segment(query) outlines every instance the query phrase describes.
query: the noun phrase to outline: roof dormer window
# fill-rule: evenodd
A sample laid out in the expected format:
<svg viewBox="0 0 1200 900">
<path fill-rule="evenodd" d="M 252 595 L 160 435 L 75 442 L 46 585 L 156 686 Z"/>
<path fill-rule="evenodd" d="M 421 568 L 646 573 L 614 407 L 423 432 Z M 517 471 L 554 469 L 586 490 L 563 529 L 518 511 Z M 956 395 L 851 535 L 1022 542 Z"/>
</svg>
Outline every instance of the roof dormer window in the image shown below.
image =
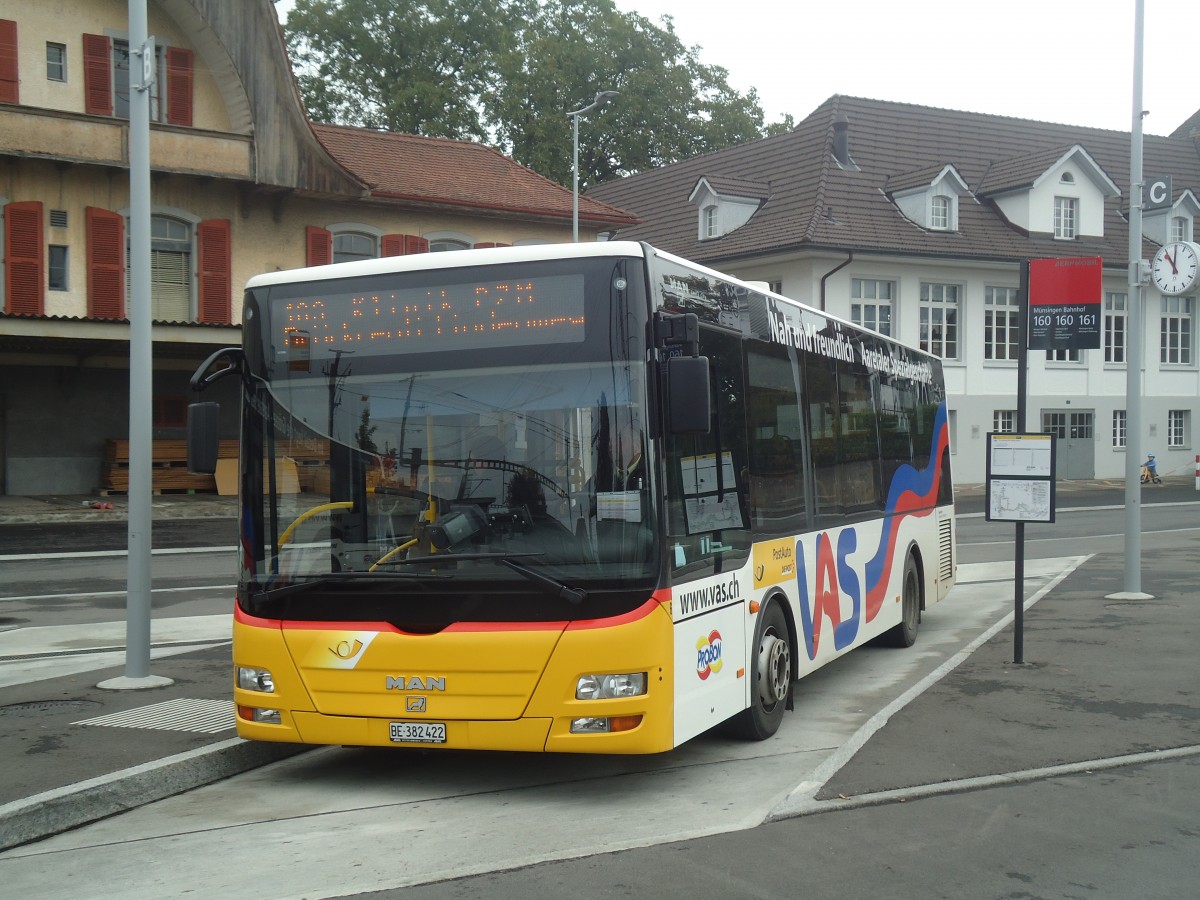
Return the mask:
<svg viewBox="0 0 1200 900">
<path fill-rule="evenodd" d="M 1171 241 L 1190 241 L 1191 237 L 1190 218 L 1183 216 L 1174 216 L 1170 219 L 1169 236 Z"/>
<path fill-rule="evenodd" d="M 950 230 L 952 222 L 952 198 L 945 196 L 934 196 L 931 203 L 930 228 L 936 230 Z"/>
<path fill-rule="evenodd" d="M 700 176 L 689 198 L 689 202 L 696 205 L 698 217 L 697 240 L 712 240 L 730 233 L 748 222 L 754 214 L 766 201 L 770 192 L 769 184 L 725 176 Z"/>
<path fill-rule="evenodd" d="M 1054 239 L 1069 240 L 1075 239 L 1077 232 L 1078 210 L 1078 199 L 1070 197 L 1055 196 L 1054 201 Z"/>
</svg>

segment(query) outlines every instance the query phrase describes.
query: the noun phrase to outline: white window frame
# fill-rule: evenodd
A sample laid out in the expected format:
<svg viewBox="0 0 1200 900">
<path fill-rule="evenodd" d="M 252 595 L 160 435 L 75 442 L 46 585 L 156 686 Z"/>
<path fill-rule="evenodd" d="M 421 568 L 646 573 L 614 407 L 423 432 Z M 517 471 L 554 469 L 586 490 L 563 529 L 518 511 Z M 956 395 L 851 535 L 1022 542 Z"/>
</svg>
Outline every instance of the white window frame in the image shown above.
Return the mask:
<svg viewBox="0 0 1200 900">
<path fill-rule="evenodd" d="M 66 83 L 68 76 L 67 63 L 68 59 L 66 45 L 60 42 L 46 41 L 46 77 L 48 81 L 59 83 Z"/>
<path fill-rule="evenodd" d="M 1193 326 L 1194 298 L 1190 297 L 1162 296 L 1161 300 L 1160 333 L 1160 364 L 1167 365 L 1192 366 L 1194 358 L 1193 352 L 1194 330 Z"/>
<path fill-rule="evenodd" d="M 945 360 L 958 360 L 960 343 L 959 337 L 961 325 L 960 321 L 962 286 L 958 284 L 931 282 L 921 282 L 919 308 L 919 345 L 921 349 Z"/>
<path fill-rule="evenodd" d="M 1180 409 L 1168 410 L 1167 431 L 1167 446 L 1171 449 L 1180 449 L 1188 447 L 1190 443 L 1190 410 Z"/>
<path fill-rule="evenodd" d="M 985 286 L 984 331 L 984 359 L 990 361 L 1014 361 L 1018 358 L 1019 318 L 1018 287 Z"/>
<path fill-rule="evenodd" d="M 1112 411 L 1112 447 L 1115 449 L 1123 449 L 1127 447 L 1127 417 L 1126 410 L 1122 409 Z"/>
<path fill-rule="evenodd" d="M 1191 222 L 1189 218 L 1185 216 L 1174 216 L 1170 218 L 1169 227 L 1169 241 L 1191 241 Z"/>
<path fill-rule="evenodd" d="M 1045 356 L 1046 362 L 1055 363 L 1081 364 L 1084 360 L 1084 351 L 1072 348 L 1057 348 L 1045 350 Z"/>
<path fill-rule="evenodd" d="M 1073 197 L 1054 196 L 1054 238 L 1060 240 L 1073 240 L 1077 237 L 1079 217 L 1078 199 Z"/>
<path fill-rule="evenodd" d="M 851 320 L 855 324 L 886 336 L 891 336 L 894 317 L 894 302 L 896 291 L 896 282 L 891 280 L 867 278 L 851 278 Z"/>
<path fill-rule="evenodd" d="M 1128 295 L 1122 292 L 1105 292 L 1104 342 L 1105 362 L 1116 365 L 1124 365 L 1126 361 L 1126 348 L 1128 332 Z"/>
<path fill-rule="evenodd" d="M 930 216 L 930 229 L 935 230 L 952 230 L 954 219 L 952 198 L 944 195 L 935 195 L 931 197 Z"/>
<path fill-rule="evenodd" d="M 993 432 L 998 433 L 1016 433 L 1017 429 L 1017 410 L 1013 409 L 998 409 L 993 411 Z"/>
<path fill-rule="evenodd" d="M 701 239 L 709 239 L 718 236 L 717 213 L 717 208 L 716 204 L 711 204 L 704 207 L 701 211 Z"/>
</svg>

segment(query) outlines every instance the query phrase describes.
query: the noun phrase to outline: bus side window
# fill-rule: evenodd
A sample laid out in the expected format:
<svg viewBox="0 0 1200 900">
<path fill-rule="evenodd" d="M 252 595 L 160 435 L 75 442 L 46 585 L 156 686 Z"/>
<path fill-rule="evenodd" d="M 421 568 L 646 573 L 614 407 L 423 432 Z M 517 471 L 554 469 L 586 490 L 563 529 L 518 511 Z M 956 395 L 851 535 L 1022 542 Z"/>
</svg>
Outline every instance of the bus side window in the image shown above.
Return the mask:
<svg viewBox="0 0 1200 900">
<path fill-rule="evenodd" d="M 775 343 L 748 347 L 746 357 L 748 387 L 747 428 L 749 439 L 748 485 L 751 515 L 755 532 L 761 536 L 789 536 L 806 530 L 807 496 L 804 457 L 804 449 L 807 439 L 802 425 L 798 389 L 799 370 L 794 361 L 796 352 Z"/>
</svg>

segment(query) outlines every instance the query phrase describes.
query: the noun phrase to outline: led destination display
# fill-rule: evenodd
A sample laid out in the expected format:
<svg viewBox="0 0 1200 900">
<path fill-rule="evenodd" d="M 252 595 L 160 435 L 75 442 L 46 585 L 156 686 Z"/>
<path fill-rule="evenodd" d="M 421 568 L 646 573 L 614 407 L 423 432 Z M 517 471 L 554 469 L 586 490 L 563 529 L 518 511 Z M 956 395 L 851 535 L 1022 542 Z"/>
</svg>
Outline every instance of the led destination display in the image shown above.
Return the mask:
<svg viewBox="0 0 1200 900">
<path fill-rule="evenodd" d="M 352 351 L 358 356 L 458 351 L 496 347 L 581 342 L 584 338 L 584 278 L 580 273 L 503 281 L 445 283 L 430 287 L 368 292 L 328 293 L 306 298 L 279 298 L 270 303 L 276 359 L 285 358 L 291 371 L 306 371 L 311 358 L 324 358 L 329 351 Z"/>
</svg>

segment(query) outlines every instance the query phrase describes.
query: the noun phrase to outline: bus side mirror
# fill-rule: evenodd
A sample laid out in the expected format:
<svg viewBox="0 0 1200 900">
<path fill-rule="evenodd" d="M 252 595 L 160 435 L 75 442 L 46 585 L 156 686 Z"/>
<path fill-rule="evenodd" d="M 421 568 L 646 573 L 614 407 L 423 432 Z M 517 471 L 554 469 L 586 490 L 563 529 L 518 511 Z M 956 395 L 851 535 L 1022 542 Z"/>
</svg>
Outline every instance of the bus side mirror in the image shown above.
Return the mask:
<svg viewBox="0 0 1200 900">
<path fill-rule="evenodd" d="M 189 404 L 187 422 L 187 460 L 188 472 L 196 474 L 215 474 L 219 448 L 219 404 L 215 402 L 200 402 Z"/>
<path fill-rule="evenodd" d="M 709 432 L 712 410 L 709 373 L 709 361 L 707 357 L 676 356 L 667 358 L 668 425 L 671 434 L 705 434 Z"/>
</svg>

